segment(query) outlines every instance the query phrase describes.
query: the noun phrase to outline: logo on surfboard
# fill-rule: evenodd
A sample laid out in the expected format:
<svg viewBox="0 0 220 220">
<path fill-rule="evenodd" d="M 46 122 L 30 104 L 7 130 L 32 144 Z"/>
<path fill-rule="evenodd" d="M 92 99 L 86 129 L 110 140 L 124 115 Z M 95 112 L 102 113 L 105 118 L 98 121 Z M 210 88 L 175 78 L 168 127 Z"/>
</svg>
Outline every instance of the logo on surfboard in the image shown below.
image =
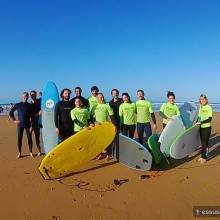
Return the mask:
<svg viewBox="0 0 220 220">
<path fill-rule="evenodd" d="M 54 107 L 54 101 L 50 99 L 46 101 L 46 107 L 50 109 Z"/>
</svg>

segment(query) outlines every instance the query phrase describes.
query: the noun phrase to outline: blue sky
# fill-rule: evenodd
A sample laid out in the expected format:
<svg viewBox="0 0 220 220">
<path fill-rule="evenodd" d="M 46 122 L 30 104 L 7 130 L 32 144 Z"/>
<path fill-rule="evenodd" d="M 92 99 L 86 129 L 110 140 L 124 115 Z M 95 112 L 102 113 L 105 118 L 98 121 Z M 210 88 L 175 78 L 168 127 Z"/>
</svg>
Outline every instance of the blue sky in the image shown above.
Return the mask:
<svg viewBox="0 0 220 220">
<path fill-rule="evenodd" d="M 1 88 L 0 103 L 19 102 L 23 91 L 37 90 L 42 91 L 46 81 L 51 80 L 55 82 L 59 91 L 66 87 L 72 90 L 79 85 L 83 90 L 83 96 L 90 97 L 90 89 L 92 85 L 97 85 L 108 101 L 111 97 L 110 93 L 111 89 L 116 88 L 121 92 L 128 92 L 134 101 L 136 97 L 136 92 L 139 88 L 144 90 L 149 101 L 166 101 L 166 92 L 169 90 L 174 92 L 176 96 L 176 102 L 193 100 L 198 101 L 199 94 L 204 93 L 208 96 L 210 102 L 220 102 L 220 11 L 220 0 L 214 0 L 85 0 L 0 0 L 0 82 Z"/>
</svg>

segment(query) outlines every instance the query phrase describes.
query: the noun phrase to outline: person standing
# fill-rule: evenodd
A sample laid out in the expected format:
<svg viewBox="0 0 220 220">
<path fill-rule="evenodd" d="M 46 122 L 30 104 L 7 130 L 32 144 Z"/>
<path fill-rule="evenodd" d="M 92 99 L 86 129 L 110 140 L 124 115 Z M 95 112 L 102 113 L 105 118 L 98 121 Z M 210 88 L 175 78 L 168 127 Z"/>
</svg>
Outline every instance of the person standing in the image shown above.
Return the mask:
<svg viewBox="0 0 220 220">
<path fill-rule="evenodd" d="M 89 110 L 91 113 L 92 108 L 98 104 L 97 96 L 99 91 L 99 90 L 97 86 L 92 86 L 91 89 L 92 96 L 88 98 L 89 104 Z"/>
<path fill-rule="evenodd" d="M 186 130 L 185 122 L 184 121 L 179 110 L 179 107 L 174 103 L 175 99 L 175 96 L 173 92 L 168 91 L 167 94 L 168 101 L 167 103 L 163 103 L 160 109 L 159 114 L 163 119 L 163 130 L 168 123 L 168 122 L 173 120 L 172 117 L 176 115 L 179 115 L 181 118 L 184 125 L 184 130 Z"/>
<path fill-rule="evenodd" d="M 38 149 L 38 153 L 39 157 L 41 155 L 40 138 L 40 128 L 43 126 L 40 123 L 41 105 L 41 98 L 38 98 L 37 100 L 37 92 L 35 90 L 31 90 L 30 93 L 31 100 L 30 105 L 31 103 L 31 108 L 33 116 L 33 120 L 32 125 L 35 136 L 36 145 Z"/>
<path fill-rule="evenodd" d="M 202 148 L 201 158 L 197 160 L 200 164 L 204 164 L 206 161 L 208 157 L 209 149 L 209 141 L 211 133 L 211 124 L 213 111 L 211 106 L 210 106 L 208 102 L 208 97 L 207 99 L 206 95 L 202 94 L 199 99 L 200 107 L 197 122 L 200 126 L 200 136 Z"/>
<path fill-rule="evenodd" d="M 151 103 L 145 99 L 143 90 L 138 90 L 137 93 L 137 95 L 139 99 L 140 100 L 136 101 L 137 117 L 137 130 L 139 141 L 139 143 L 143 145 L 143 135 L 145 131 L 146 139 L 146 144 L 148 139 L 151 136 L 152 132 L 150 121 L 150 116 L 153 122 L 153 132 L 156 132 L 157 127 L 155 114 L 154 113 L 153 108 Z"/>
<path fill-rule="evenodd" d="M 122 96 L 123 103 L 120 105 L 119 110 L 119 115 L 120 117 L 122 134 L 126 136 L 128 136 L 133 139 L 136 127 L 135 119 L 136 109 L 136 104 L 133 102 L 132 102 L 128 93 L 123 93 Z"/>
<path fill-rule="evenodd" d="M 20 102 L 15 104 L 12 108 L 9 113 L 10 117 L 17 126 L 17 140 L 18 154 L 17 158 L 21 158 L 22 156 L 21 152 L 22 146 L 23 133 L 25 129 L 26 132 L 30 154 L 31 158 L 32 156 L 33 158 L 32 147 L 33 144 L 31 135 L 32 127 L 32 116 L 31 105 L 32 104 L 28 103 L 29 94 L 27 92 L 23 92 L 22 97 L 22 101 Z M 14 112 L 16 111 L 17 109 L 17 118 L 15 118 Z"/>
<path fill-rule="evenodd" d="M 112 143 L 112 155 L 117 159 L 115 160 L 119 160 L 119 142 L 120 124 L 119 107 L 123 102 L 122 98 L 119 98 L 119 91 L 116 89 L 112 89 L 111 92 L 112 97 L 113 97 L 111 101 L 109 102 L 109 106 L 111 107 L 113 111 L 116 124 L 117 130 L 114 140 Z"/>
<path fill-rule="evenodd" d="M 76 96 L 70 100 L 70 101 L 74 103 L 74 109 L 76 107 L 75 103 L 75 99 L 79 98 L 83 106 L 85 106 L 88 110 L 89 108 L 89 103 L 88 99 L 84 98 L 82 95 L 82 89 L 79 87 L 75 87 L 75 94 Z"/>
<path fill-rule="evenodd" d="M 73 120 L 74 124 L 74 132 L 76 133 L 84 129 L 90 130 L 89 123 L 90 125 L 90 115 L 88 110 L 82 103 L 81 99 L 77 97 L 76 99 L 75 97 L 75 108 L 71 110 L 70 115 L 71 113 L 71 119 Z"/>
<path fill-rule="evenodd" d="M 70 113 L 73 108 L 74 105 L 73 104 L 70 100 L 71 90 L 67 88 L 66 88 L 61 91 L 60 95 L 62 99 L 62 100 L 57 103 L 54 110 L 54 120 L 56 129 L 56 133 L 57 133 L 59 137 L 59 141 L 61 142 L 68 138 L 74 134 L 74 124 L 71 118 L 71 114 Z"/>
<path fill-rule="evenodd" d="M 105 103 L 104 95 L 102 93 L 98 93 L 97 97 L 98 103 L 97 105 L 93 107 L 90 113 L 93 117 L 93 121 L 92 122 L 96 124 L 100 124 L 103 122 L 108 122 L 108 118 L 110 117 L 112 123 L 114 124 L 115 128 L 115 133 L 117 130 L 116 124 L 113 111 L 109 105 Z M 106 151 L 107 155 L 106 154 L 106 159 L 108 160 L 110 159 L 111 151 L 111 144 L 107 147 Z M 100 154 L 97 159 L 101 159 L 102 155 L 103 154 Z"/>
</svg>

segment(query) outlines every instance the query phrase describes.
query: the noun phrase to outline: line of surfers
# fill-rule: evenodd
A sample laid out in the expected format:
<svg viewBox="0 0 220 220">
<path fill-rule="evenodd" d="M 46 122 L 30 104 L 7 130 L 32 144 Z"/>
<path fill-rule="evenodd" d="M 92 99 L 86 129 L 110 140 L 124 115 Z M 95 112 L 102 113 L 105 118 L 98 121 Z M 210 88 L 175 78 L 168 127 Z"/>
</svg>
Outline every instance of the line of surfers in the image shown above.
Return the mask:
<svg viewBox="0 0 220 220">
<path fill-rule="evenodd" d="M 108 121 L 110 118 L 115 127 L 115 131 L 117 134 L 121 133 L 132 138 L 134 137 L 135 129 L 137 128 L 138 139 L 139 143 L 143 145 L 144 132 L 146 136 L 146 140 L 151 136 L 152 132 L 156 132 L 157 126 L 156 119 L 152 105 L 149 101 L 145 99 L 145 95 L 143 90 L 138 90 L 137 93 L 138 100 L 136 102 L 132 102 L 128 93 L 122 93 L 122 98 L 119 98 L 119 92 L 116 88 L 111 90 L 112 99 L 107 105 L 103 93 L 100 93 L 97 85 L 90 88 L 92 96 L 87 99 L 82 96 L 82 90 L 79 86 L 75 88 L 75 97 L 70 99 L 72 91 L 67 88 L 63 89 L 60 93 L 61 100 L 55 105 L 54 116 L 55 130 L 61 142 L 83 129 L 91 129 L 90 126 Z M 29 94 L 27 91 L 22 94 L 22 101 L 15 104 L 9 113 L 9 116 L 17 126 L 17 133 L 18 137 L 17 141 L 18 153 L 17 158 L 21 158 L 22 139 L 24 130 L 26 131 L 30 153 L 30 157 L 34 157 L 32 150 L 33 146 L 32 135 L 34 131 L 36 144 L 38 151 L 38 155 L 41 155 L 40 136 L 40 128 L 42 128 L 40 117 L 42 113 L 41 106 L 41 98 L 37 98 L 37 96 L 42 96 L 41 92 L 38 93 L 34 90 L 30 91 L 31 103 L 28 102 Z M 208 145 L 211 132 L 212 108 L 209 104 L 206 96 L 203 93 L 199 98 L 200 107 L 197 121 L 196 123 L 200 125 L 200 135 L 202 147 L 201 159 L 197 160 L 201 163 L 205 163 L 208 156 Z M 163 129 L 166 125 L 174 115 L 181 115 L 178 107 L 175 103 L 175 93 L 168 91 L 167 96 L 168 102 L 162 104 L 159 114 L 163 120 Z M 111 155 L 111 145 L 106 148 L 106 159 L 109 160 Z M 101 159 L 103 154 L 99 154 L 96 159 Z M 184 130 L 187 130 L 183 118 Z M 14 114 L 17 109 L 17 119 Z M 151 120 L 153 124 L 151 129 Z"/>
</svg>

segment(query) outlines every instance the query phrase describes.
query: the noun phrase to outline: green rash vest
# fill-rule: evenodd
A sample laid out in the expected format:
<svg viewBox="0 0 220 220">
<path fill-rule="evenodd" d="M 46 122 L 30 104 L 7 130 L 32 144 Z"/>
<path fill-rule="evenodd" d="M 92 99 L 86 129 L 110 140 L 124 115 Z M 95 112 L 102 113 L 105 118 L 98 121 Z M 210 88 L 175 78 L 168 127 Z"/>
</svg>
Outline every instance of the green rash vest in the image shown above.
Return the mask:
<svg viewBox="0 0 220 220">
<path fill-rule="evenodd" d="M 78 119 L 77 120 L 84 126 L 88 126 L 88 120 L 90 119 L 90 115 L 88 109 L 83 108 L 79 107 L 74 107 L 76 108 L 72 109 L 70 113 L 71 115 L 72 120 Z M 82 130 L 83 128 L 75 123 L 74 124 L 74 131 L 76 131 L 77 132 Z"/>
<path fill-rule="evenodd" d="M 168 102 L 166 103 L 165 103 L 161 106 L 160 111 L 163 112 L 166 117 L 170 118 L 175 115 L 181 115 L 178 107 L 176 104 L 171 104 Z M 168 123 L 168 120 L 167 119 L 163 119 L 163 123 L 166 124 Z"/>
<path fill-rule="evenodd" d="M 210 117 L 212 117 L 213 112 L 212 107 L 208 104 L 205 105 L 200 107 L 198 117 L 199 120 L 197 120 L 201 122 L 206 120 Z M 202 124 L 201 123 L 201 128 L 206 128 L 211 126 L 211 122 L 206 123 Z"/>
<path fill-rule="evenodd" d="M 97 97 L 93 96 L 92 96 L 88 98 L 89 104 L 89 109 L 90 111 L 94 108 L 93 107 L 97 105 L 98 103 Z"/>
<path fill-rule="evenodd" d="M 135 123 L 135 117 L 136 109 L 136 105 L 133 101 L 132 103 L 122 103 L 119 108 L 119 115 L 122 119 L 122 124 L 129 125 L 134 125 Z"/>
<path fill-rule="evenodd" d="M 149 101 L 145 100 L 139 100 L 136 102 L 137 116 L 137 122 L 140 123 L 146 123 L 150 122 L 150 114 L 153 113 L 153 109 L 152 105 Z"/>
<path fill-rule="evenodd" d="M 108 122 L 108 117 L 114 114 L 112 109 L 111 108 L 108 104 L 102 103 L 103 104 L 98 103 L 97 106 L 94 106 L 90 113 L 96 120 L 96 121 L 101 122 Z"/>
</svg>

